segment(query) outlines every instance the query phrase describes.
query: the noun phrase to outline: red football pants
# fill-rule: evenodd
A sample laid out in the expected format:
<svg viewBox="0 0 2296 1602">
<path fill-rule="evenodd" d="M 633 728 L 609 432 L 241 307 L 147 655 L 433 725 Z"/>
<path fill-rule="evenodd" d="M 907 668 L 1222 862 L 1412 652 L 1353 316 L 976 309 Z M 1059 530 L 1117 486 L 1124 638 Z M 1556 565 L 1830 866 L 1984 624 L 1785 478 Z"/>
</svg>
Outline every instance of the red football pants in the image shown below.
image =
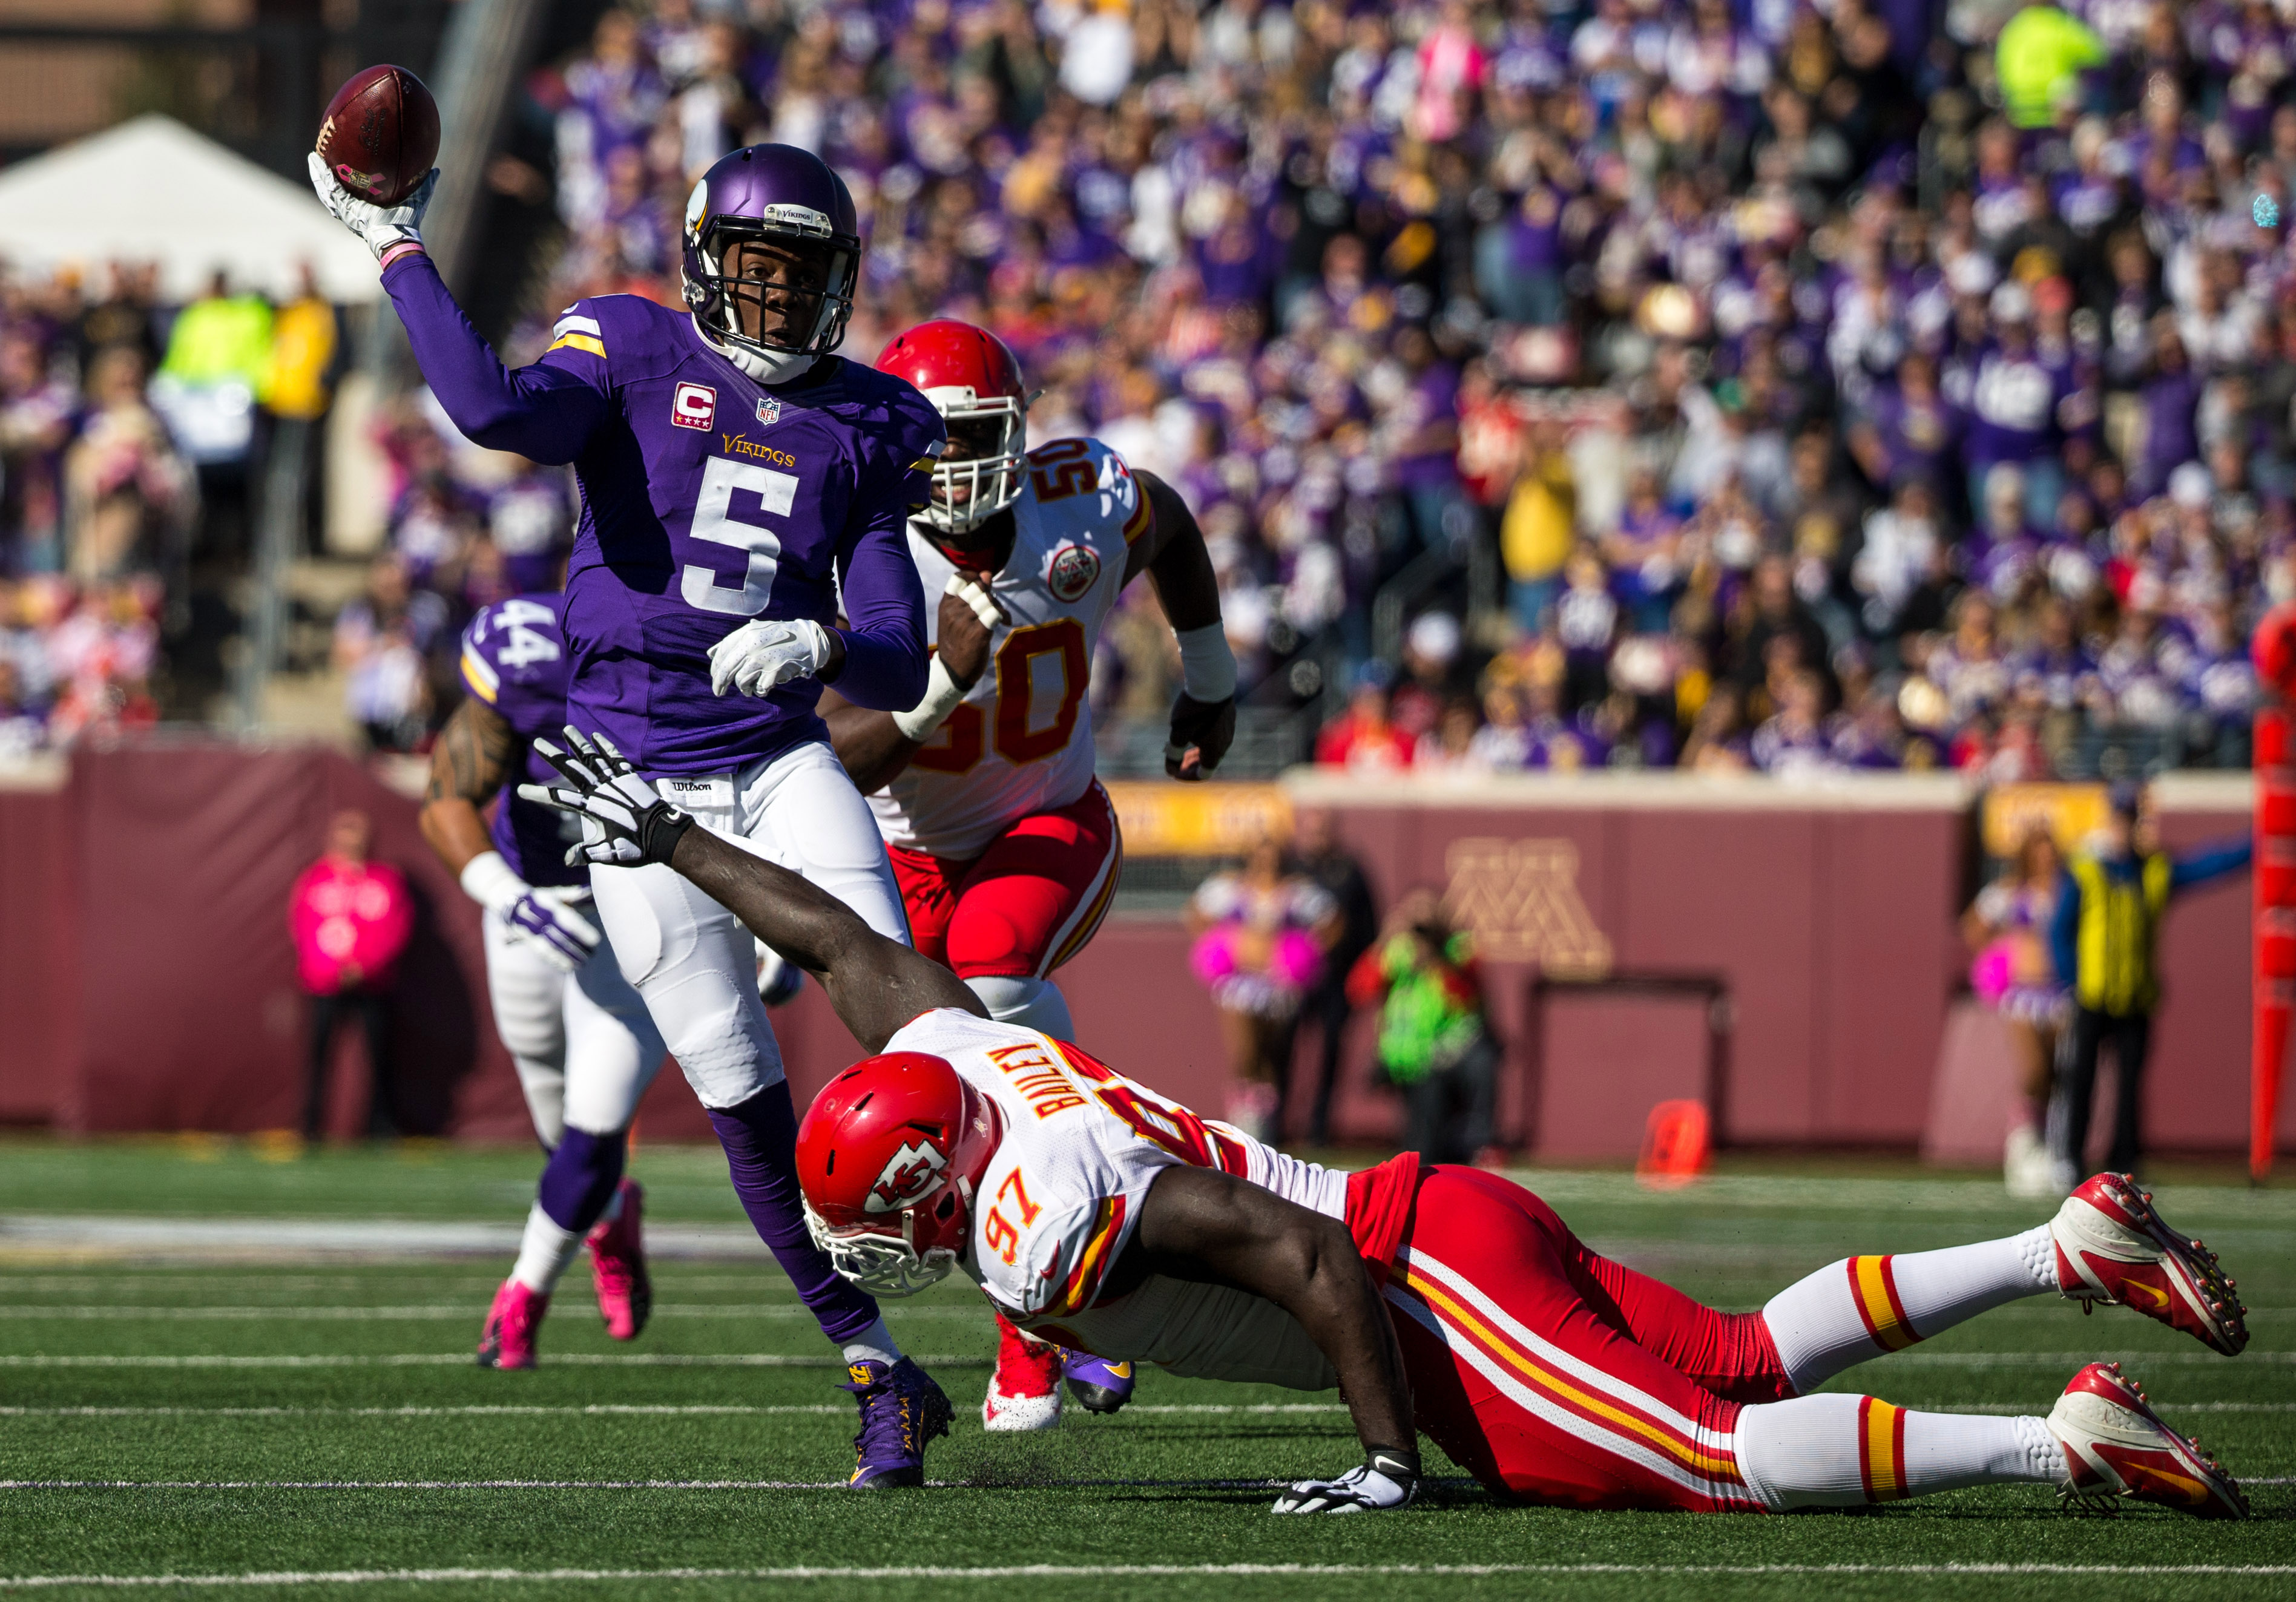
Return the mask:
<svg viewBox="0 0 2296 1602">
<path fill-rule="evenodd" d="M 1121 840 L 1115 813 L 1104 788 L 1095 779 L 1083 796 L 1065 807 L 1022 817 L 974 859 L 955 861 L 899 846 L 889 848 L 890 861 L 904 900 L 915 950 L 965 977 L 1046 976 L 1084 949 L 1107 912 L 1121 869 Z"/>
<path fill-rule="evenodd" d="M 1759 1510 L 1736 1467 L 1733 1443 L 1740 1406 L 1794 1395 L 1760 1313 L 1726 1314 L 1587 1249 L 1538 1196 L 1500 1177 L 1462 1166 L 1437 1166 L 1423 1178 L 1385 1290 L 1406 1361 L 1420 1428 L 1495 1493 L 1522 1500 L 1583 1508 Z"/>
</svg>

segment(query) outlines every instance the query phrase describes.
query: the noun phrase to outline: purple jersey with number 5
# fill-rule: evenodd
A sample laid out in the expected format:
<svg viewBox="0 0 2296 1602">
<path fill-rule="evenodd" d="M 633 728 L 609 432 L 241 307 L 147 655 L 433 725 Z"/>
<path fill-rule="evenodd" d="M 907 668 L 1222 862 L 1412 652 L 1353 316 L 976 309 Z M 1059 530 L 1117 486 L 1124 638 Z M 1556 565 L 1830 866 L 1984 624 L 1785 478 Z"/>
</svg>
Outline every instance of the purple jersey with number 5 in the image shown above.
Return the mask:
<svg viewBox="0 0 2296 1602">
<path fill-rule="evenodd" d="M 512 776 L 504 786 L 490 830 L 492 839 L 512 870 L 532 886 L 561 886 L 587 883 L 587 869 L 569 867 L 564 861 L 566 847 L 580 838 L 580 828 L 568 814 L 522 798 L 515 791 L 519 782 L 559 783 L 562 778 L 532 748 L 535 737 L 545 736 L 563 746 L 570 656 L 563 637 L 561 611 L 564 597 L 553 592 L 518 596 L 484 608 L 475 615 L 463 634 L 460 671 L 465 689 L 507 723 L 520 745 Z"/>
<path fill-rule="evenodd" d="M 708 650 L 749 621 L 805 618 L 834 627 L 841 586 L 845 661 L 831 681 L 848 701 L 878 709 L 904 710 L 922 696 L 925 682 L 924 601 L 905 536 L 908 510 L 925 503 L 946 429 L 935 409 L 908 383 L 845 358 L 824 356 L 804 378 L 770 388 L 755 383 L 708 344 L 687 315 L 627 294 L 584 298 L 560 316 L 550 349 L 532 366 L 507 373 L 455 306 L 427 256 L 396 259 L 383 276 L 428 381 L 456 425 L 477 443 L 576 468 L 583 503 L 567 584 L 562 624 L 573 666 L 568 695 L 571 723 L 609 735 L 643 772 L 688 775 L 734 770 L 826 732 L 813 711 L 821 683 L 802 678 L 760 698 L 711 692 Z"/>
</svg>

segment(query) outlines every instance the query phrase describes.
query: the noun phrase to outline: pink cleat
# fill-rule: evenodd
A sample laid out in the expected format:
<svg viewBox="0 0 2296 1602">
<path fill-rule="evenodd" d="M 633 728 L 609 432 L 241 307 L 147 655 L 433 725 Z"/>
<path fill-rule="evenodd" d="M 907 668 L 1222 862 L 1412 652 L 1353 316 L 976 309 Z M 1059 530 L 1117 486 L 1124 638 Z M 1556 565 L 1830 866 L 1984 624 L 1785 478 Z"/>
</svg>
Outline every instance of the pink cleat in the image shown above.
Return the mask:
<svg viewBox="0 0 2296 1602">
<path fill-rule="evenodd" d="M 619 1183 L 621 1207 L 616 1219 L 595 1225 L 587 1237 L 596 1298 L 608 1336 L 621 1342 L 633 1339 L 643 1330 L 651 1312 L 651 1286 L 643 1250 L 641 1216 L 644 1191 L 636 1182 L 625 1177 Z"/>
<path fill-rule="evenodd" d="M 2132 1175 L 2107 1173 L 2094 1175 L 2071 1192 L 2051 1223 L 2061 1294 L 2073 1299 L 2121 1304 L 2194 1336 L 2222 1354 L 2238 1355 L 2248 1343 L 2243 1308 L 2215 1254 L 2167 1225 Z"/>
<path fill-rule="evenodd" d="M 496 1292 L 486 1321 L 478 1350 L 479 1366 L 504 1369 L 529 1369 L 537 1367 L 537 1339 L 540 1324 L 548 1309 L 550 1296 L 535 1292 L 514 1279 L 506 1279 Z"/>
<path fill-rule="evenodd" d="M 2205 1518 L 2243 1519 L 2251 1516 L 2247 1500 L 2236 1481 L 2201 1451 L 2198 1441 L 2180 1435 L 2157 1418 L 2141 1388 L 2123 1375 L 2118 1363 L 2091 1363 L 2072 1378 L 2050 1415 L 2046 1425 L 2063 1448 L 2069 1469 L 2060 1492 L 2068 1503 L 2085 1503 L 2108 1511 L 2115 1497 L 2152 1503 Z"/>
</svg>

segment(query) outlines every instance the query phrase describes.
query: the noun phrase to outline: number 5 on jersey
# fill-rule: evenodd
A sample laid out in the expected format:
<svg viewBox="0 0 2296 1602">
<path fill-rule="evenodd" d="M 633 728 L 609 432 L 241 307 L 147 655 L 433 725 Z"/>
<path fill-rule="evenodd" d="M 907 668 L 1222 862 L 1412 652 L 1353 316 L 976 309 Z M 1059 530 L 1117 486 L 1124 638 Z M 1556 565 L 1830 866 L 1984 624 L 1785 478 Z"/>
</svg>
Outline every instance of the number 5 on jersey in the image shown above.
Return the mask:
<svg viewBox="0 0 2296 1602">
<path fill-rule="evenodd" d="M 799 480 L 795 475 L 750 463 L 713 457 L 706 466 L 689 532 L 693 539 L 729 546 L 744 552 L 748 560 L 739 586 L 725 584 L 713 567 L 687 564 L 681 573 L 681 593 L 686 603 L 701 610 L 738 617 L 754 617 L 763 612 L 770 601 L 781 546 L 777 535 L 766 526 L 733 516 L 735 491 L 757 497 L 762 513 L 785 517 L 791 511 Z"/>
</svg>

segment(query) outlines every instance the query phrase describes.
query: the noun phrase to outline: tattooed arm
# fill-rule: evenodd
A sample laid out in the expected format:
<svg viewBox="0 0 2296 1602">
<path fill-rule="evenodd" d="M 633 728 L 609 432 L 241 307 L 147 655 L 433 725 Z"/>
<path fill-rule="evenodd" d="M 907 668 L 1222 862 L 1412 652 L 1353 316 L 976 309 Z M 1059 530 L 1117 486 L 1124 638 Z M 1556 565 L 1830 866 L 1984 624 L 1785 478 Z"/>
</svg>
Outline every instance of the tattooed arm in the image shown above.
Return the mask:
<svg viewBox="0 0 2296 1602">
<path fill-rule="evenodd" d="M 518 742 L 508 723 L 475 697 L 466 698 L 447 723 L 433 748 L 430 772 L 419 820 L 423 836 L 445 864 L 459 875 L 476 856 L 495 850 L 480 811 L 512 774 Z"/>
</svg>

